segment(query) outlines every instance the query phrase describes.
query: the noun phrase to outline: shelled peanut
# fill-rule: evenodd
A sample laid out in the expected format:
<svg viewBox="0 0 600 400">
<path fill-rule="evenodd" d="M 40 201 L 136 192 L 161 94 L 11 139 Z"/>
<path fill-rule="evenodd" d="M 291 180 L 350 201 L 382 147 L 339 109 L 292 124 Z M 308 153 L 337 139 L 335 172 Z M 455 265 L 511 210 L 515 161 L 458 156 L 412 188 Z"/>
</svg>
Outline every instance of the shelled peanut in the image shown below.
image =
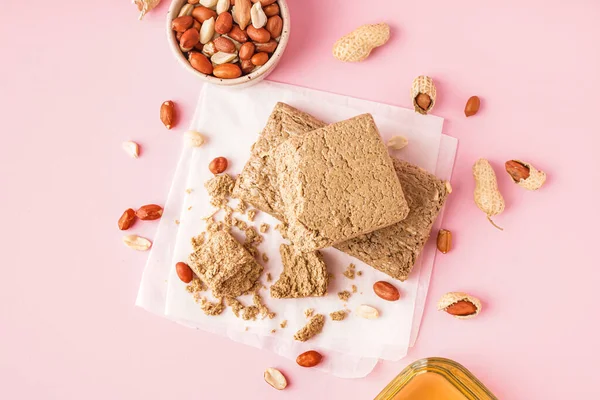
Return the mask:
<svg viewBox="0 0 600 400">
<path fill-rule="evenodd" d="M 283 29 L 283 22 L 280 12 L 280 7 L 276 1 L 226 0 L 218 0 L 204 1 L 188 0 L 172 23 L 173 33 L 183 54 L 187 57 L 192 67 L 201 73 L 223 79 L 232 79 L 249 74 L 267 63 L 277 48 Z"/>
</svg>

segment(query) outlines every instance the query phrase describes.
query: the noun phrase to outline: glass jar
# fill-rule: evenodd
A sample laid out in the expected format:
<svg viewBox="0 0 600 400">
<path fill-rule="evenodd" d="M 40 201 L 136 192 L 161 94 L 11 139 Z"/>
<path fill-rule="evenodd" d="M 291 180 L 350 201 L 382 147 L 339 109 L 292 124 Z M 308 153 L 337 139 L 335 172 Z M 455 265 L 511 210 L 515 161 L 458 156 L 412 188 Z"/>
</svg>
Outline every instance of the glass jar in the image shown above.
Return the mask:
<svg viewBox="0 0 600 400">
<path fill-rule="evenodd" d="M 408 365 L 374 400 L 485 400 L 498 400 L 495 396 L 473 375 L 463 366 L 451 360 L 443 358 L 425 358 Z"/>
</svg>

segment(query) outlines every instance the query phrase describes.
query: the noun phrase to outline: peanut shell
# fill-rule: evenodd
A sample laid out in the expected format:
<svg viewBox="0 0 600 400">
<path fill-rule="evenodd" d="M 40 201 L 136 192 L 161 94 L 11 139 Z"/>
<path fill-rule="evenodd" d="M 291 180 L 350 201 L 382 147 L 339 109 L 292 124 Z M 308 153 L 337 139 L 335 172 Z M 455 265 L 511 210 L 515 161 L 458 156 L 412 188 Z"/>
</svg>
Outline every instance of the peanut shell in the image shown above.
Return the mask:
<svg viewBox="0 0 600 400">
<path fill-rule="evenodd" d="M 476 183 L 474 194 L 474 200 L 479 209 L 486 213 L 489 221 L 497 228 L 503 230 L 491 220 L 491 217 L 503 213 L 505 206 L 504 200 L 498 188 L 496 176 L 492 167 L 488 161 L 484 159 L 480 159 L 473 165 L 473 173 Z"/>
<path fill-rule="evenodd" d="M 411 97 L 413 102 L 414 110 L 419 113 L 425 115 L 432 110 L 435 104 L 436 98 L 436 89 L 434 84 L 433 79 L 427 76 L 419 76 L 413 80 L 411 91 Z M 417 102 L 417 98 L 419 94 L 425 94 L 429 97 L 431 101 L 427 109 L 421 108 Z"/>
<path fill-rule="evenodd" d="M 444 310 L 444 311 L 449 307 L 458 302 L 465 300 L 473 304 L 476 308 L 475 313 L 468 315 L 453 315 L 453 317 L 460 319 L 469 319 L 474 317 L 480 313 L 482 306 L 480 300 L 466 293 L 462 292 L 450 292 L 443 295 L 438 302 L 437 306 L 439 311 Z"/>
<path fill-rule="evenodd" d="M 390 27 L 383 22 L 378 24 L 366 25 L 361 26 L 338 40 L 333 47 L 333 56 L 337 59 L 344 62 L 360 62 L 366 59 L 374 48 L 384 45 L 389 40 L 390 34 Z"/>
<path fill-rule="evenodd" d="M 525 166 L 529 169 L 529 175 L 526 179 L 522 179 L 518 181 L 512 180 L 520 186 L 528 190 L 534 191 L 539 189 L 545 183 L 546 179 L 546 174 L 542 171 L 537 170 L 532 164 L 519 160 L 513 160 Z"/>
</svg>

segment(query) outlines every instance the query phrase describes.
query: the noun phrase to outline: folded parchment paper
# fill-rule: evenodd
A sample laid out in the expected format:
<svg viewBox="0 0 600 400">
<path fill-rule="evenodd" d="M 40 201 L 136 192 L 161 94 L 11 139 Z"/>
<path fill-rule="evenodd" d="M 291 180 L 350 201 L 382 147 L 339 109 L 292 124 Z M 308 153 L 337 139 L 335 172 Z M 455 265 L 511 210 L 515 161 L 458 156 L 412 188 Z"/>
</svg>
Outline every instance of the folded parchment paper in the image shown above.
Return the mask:
<svg viewBox="0 0 600 400">
<path fill-rule="evenodd" d="M 236 318 L 229 309 L 217 317 L 205 316 L 176 275 L 173 267 L 177 261 L 186 260 L 191 250 L 190 238 L 204 230 L 203 218 L 213 211 L 203 184 L 212 176 L 207 167 L 211 159 L 218 156 L 227 157 L 230 162 L 228 172 L 233 175 L 240 172 L 249 155 L 250 147 L 263 127 L 275 103 L 282 101 L 309 113 L 326 122 L 335 122 L 366 112 L 372 113 L 384 140 L 399 134 L 409 138 L 409 146 L 392 154 L 416 164 L 444 179 L 450 179 L 457 141 L 441 134 L 443 119 L 419 115 L 410 110 L 357 99 L 269 82 L 265 82 L 239 92 L 206 84 L 202 90 L 191 129 L 204 133 L 208 142 L 201 148 L 183 150 L 138 294 L 137 305 L 186 325 L 227 336 L 237 341 L 272 351 L 292 359 L 307 349 L 320 349 L 329 356 L 320 368 L 344 377 L 361 377 L 369 373 L 379 359 L 397 360 L 403 357 L 416 339 L 435 255 L 435 245 L 429 242 L 407 281 L 394 283 L 401 289 L 402 300 L 392 303 L 384 302 L 373 294 L 371 287 L 376 280 L 391 280 L 388 276 L 334 249 L 324 251 L 329 270 L 335 274 L 325 298 L 271 300 L 267 290 L 260 291 L 264 301 L 278 316 L 272 320 L 246 321 Z M 362 320 L 351 313 L 341 322 L 327 321 L 323 333 L 305 343 L 295 342 L 292 337 L 294 332 L 306 323 L 303 310 L 310 308 L 324 314 L 344 308 L 337 296 L 338 291 L 351 289 L 351 285 L 356 285 L 358 290 L 347 303 L 351 311 L 361 304 L 369 304 L 379 309 L 381 316 L 378 320 Z M 258 250 L 268 254 L 270 261 L 262 265 L 276 280 L 282 269 L 278 248 L 283 240 L 273 228 L 278 221 L 259 211 L 255 222 L 256 227 L 262 222 L 270 224 L 271 228 Z M 340 274 L 351 261 L 364 274 L 351 281 Z M 278 326 L 282 320 L 289 321 L 285 330 Z M 435 233 L 441 223 L 441 216 L 433 227 Z"/>
</svg>

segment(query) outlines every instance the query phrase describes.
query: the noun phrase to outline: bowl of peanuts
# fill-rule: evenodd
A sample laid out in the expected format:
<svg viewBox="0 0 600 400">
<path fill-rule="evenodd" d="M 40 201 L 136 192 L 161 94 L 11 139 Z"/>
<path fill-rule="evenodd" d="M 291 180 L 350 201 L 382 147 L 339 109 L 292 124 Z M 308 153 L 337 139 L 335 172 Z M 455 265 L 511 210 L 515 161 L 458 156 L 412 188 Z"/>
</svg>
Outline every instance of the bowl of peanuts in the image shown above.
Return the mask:
<svg viewBox="0 0 600 400">
<path fill-rule="evenodd" d="M 167 33 L 169 45 L 175 57 L 185 69 L 207 82 L 225 86 L 242 87 L 251 85 L 265 78 L 277 65 L 287 45 L 290 29 L 289 9 L 285 0 L 173 0 L 167 15 Z"/>
</svg>

